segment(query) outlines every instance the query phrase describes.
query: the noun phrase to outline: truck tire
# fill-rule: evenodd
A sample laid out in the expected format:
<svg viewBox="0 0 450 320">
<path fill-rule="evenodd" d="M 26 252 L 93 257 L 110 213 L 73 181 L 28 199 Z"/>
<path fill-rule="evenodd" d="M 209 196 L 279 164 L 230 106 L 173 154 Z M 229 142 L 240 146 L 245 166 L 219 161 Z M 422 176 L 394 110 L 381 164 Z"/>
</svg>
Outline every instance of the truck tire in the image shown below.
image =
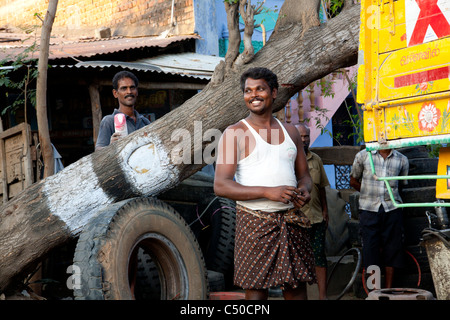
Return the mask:
<svg viewBox="0 0 450 320">
<path fill-rule="evenodd" d="M 90 220 L 79 237 L 74 256 L 74 265 L 78 267 L 81 282 L 79 286 L 74 286 L 74 295 L 77 300 L 87 299 L 94 300 L 129 300 L 135 298 L 130 285 L 135 277 L 138 282 L 138 277 L 132 276 L 137 268 L 138 252 L 140 248 L 149 253 L 158 270 L 161 288 L 160 299 L 208 299 L 208 290 L 207 273 L 203 256 L 197 241 L 185 221 L 173 208 L 161 201 L 154 198 L 143 197 L 124 200 L 110 205 L 99 211 L 97 215 Z"/>
<path fill-rule="evenodd" d="M 218 197 L 215 201 L 215 205 L 212 206 L 213 210 L 211 220 L 212 229 L 213 231 L 209 240 L 209 244 L 205 256 L 206 262 L 208 269 L 223 273 L 226 273 L 233 268 L 234 256 L 234 241 L 236 217 L 236 205 L 234 201 L 226 198 Z"/>
<path fill-rule="evenodd" d="M 141 248 L 139 248 L 138 255 L 137 278 L 135 289 L 135 296 L 137 300 L 159 300 L 161 297 L 161 284 L 159 272 L 156 264 L 150 254 L 145 251 Z"/>
</svg>

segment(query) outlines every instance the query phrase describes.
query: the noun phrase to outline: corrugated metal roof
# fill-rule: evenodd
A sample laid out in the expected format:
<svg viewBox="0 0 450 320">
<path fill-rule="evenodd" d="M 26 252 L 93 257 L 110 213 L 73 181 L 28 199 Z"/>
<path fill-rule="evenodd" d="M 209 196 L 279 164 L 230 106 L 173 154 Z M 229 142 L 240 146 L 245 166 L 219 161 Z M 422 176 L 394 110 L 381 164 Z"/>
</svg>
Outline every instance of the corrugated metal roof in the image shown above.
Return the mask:
<svg viewBox="0 0 450 320">
<path fill-rule="evenodd" d="M 51 39 L 49 56 L 49 60 L 53 60 L 67 58 L 89 58 L 97 55 L 101 55 L 124 51 L 132 49 L 151 47 L 165 47 L 174 42 L 201 38 L 195 34 L 189 35 L 180 35 L 167 38 L 155 37 L 139 37 L 135 38 L 123 37 L 119 37 L 103 39 L 91 39 L 70 41 L 59 39 Z M 17 55 L 21 53 L 27 48 L 31 46 L 30 41 L 34 42 L 34 38 L 20 41 L 15 41 L 19 35 L 11 35 L 5 36 L 1 35 L 0 39 L 4 42 L 0 42 L 0 60 L 7 59 L 13 60 Z M 39 54 L 35 52 L 35 57 Z M 6 41 L 10 39 L 13 41 Z"/>
<path fill-rule="evenodd" d="M 166 54 L 152 58 L 142 59 L 132 62 L 110 61 L 90 61 L 80 62 L 74 65 L 55 65 L 52 67 L 69 68 L 107 68 L 118 67 L 133 70 L 155 72 L 195 78 L 209 80 L 214 72 L 216 65 L 220 63 L 224 58 L 194 53 L 180 53 L 178 54 Z"/>
<path fill-rule="evenodd" d="M 194 53 L 164 54 L 159 56 L 137 60 L 132 62 L 99 60 L 91 61 L 79 61 L 91 58 L 132 49 L 150 47 L 158 47 L 163 48 L 175 42 L 201 38 L 197 35 L 193 34 L 191 35 L 174 36 L 169 38 L 153 37 L 141 37 L 133 38 L 119 37 L 103 39 L 81 39 L 69 41 L 69 40 L 55 37 L 51 39 L 49 58 L 52 68 L 122 68 L 147 72 L 151 72 L 175 75 L 205 80 L 210 80 L 216 66 L 223 58 Z M 37 41 L 36 37 L 22 34 L 0 33 L 0 60 L 10 57 L 12 61 L 20 53 Z M 71 58 L 79 62 L 73 65 L 69 64 L 58 64 L 58 59 Z M 38 52 L 36 50 L 33 55 L 38 56 Z"/>
<path fill-rule="evenodd" d="M 132 62 L 112 61 L 88 61 L 84 62 L 80 62 L 74 65 L 62 66 L 60 67 L 70 67 L 83 68 L 81 67 L 90 68 L 88 67 L 95 68 L 99 68 L 118 67 L 142 71 L 161 71 L 161 69 L 157 67 L 148 64 Z"/>
<path fill-rule="evenodd" d="M 215 56 L 205 55 L 194 53 L 184 53 L 180 54 L 165 54 L 149 58 L 141 59 L 135 62 L 140 63 L 149 64 L 158 67 L 165 72 L 170 73 L 185 74 L 210 75 L 214 72 L 215 68 L 224 58 Z"/>
</svg>

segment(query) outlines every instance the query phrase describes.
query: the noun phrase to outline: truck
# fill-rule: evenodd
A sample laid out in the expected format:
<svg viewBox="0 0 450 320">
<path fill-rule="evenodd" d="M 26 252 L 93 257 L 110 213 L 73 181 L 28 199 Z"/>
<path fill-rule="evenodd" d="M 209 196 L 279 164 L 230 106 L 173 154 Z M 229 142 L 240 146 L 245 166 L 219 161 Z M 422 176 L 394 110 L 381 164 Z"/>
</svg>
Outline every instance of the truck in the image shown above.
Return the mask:
<svg viewBox="0 0 450 320">
<path fill-rule="evenodd" d="M 440 301 L 450 299 L 450 227 L 446 209 L 450 204 L 450 136 L 450 0 L 362 0 L 361 7 L 360 39 L 358 59 L 357 94 L 357 102 L 362 105 L 363 113 L 364 139 L 367 151 L 413 147 L 428 146 L 431 150 L 439 152 L 437 173 L 429 175 L 412 175 L 401 177 L 388 177 L 378 176 L 374 168 L 370 151 L 371 169 L 377 180 L 384 181 L 392 201 L 398 208 L 421 208 L 428 219 L 430 225 L 422 230 L 422 244 L 426 249 L 437 297 Z M 426 179 L 435 179 L 436 201 L 407 203 L 398 203 L 394 201 L 389 181 L 403 179 L 411 180 Z"/>
</svg>

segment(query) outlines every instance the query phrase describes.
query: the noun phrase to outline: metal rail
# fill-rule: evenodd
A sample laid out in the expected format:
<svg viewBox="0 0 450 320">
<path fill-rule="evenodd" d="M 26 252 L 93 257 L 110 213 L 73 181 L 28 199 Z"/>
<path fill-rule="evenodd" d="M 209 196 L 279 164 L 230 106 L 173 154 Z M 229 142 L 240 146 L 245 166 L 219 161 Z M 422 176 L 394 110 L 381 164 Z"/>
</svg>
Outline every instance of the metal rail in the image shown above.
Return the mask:
<svg viewBox="0 0 450 320">
<path fill-rule="evenodd" d="M 368 151 L 371 168 L 372 173 L 376 180 L 384 181 L 390 197 L 395 207 L 401 208 L 408 207 L 450 207 L 450 202 L 435 202 L 413 203 L 399 203 L 395 201 L 391 186 L 390 187 L 389 181 L 396 180 L 408 180 L 431 179 L 450 179 L 450 175 L 426 175 L 404 176 L 382 177 L 378 177 L 376 174 L 374 165 L 373 161 L 372 152 Z M 371 150 L 377 150 L 376 148 Z"/>
</svg>

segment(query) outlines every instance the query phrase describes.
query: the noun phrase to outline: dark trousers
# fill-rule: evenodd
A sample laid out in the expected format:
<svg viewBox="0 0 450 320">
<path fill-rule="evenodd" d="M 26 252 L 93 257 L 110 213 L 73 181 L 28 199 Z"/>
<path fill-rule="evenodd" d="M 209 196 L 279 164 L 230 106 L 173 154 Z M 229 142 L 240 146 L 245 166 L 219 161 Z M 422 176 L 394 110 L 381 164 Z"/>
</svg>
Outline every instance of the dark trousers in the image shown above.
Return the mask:
<svg viewBox="0 0 450 320">
<path fill-rule="evenodd" d="M 382 204 L 378 212 L 374 212 L 363 210 L 360 211 L 360 229 L 362 240 L 362 250 L 363 266 L 366 268 L 371 265 L 384 266 L 400 268 L 404 267 L 405 262 L 404 255 L 404 237 L 403 216 L 402 209 L 399 208 L 389 212 L 385 212 Z"/>
</svg>

